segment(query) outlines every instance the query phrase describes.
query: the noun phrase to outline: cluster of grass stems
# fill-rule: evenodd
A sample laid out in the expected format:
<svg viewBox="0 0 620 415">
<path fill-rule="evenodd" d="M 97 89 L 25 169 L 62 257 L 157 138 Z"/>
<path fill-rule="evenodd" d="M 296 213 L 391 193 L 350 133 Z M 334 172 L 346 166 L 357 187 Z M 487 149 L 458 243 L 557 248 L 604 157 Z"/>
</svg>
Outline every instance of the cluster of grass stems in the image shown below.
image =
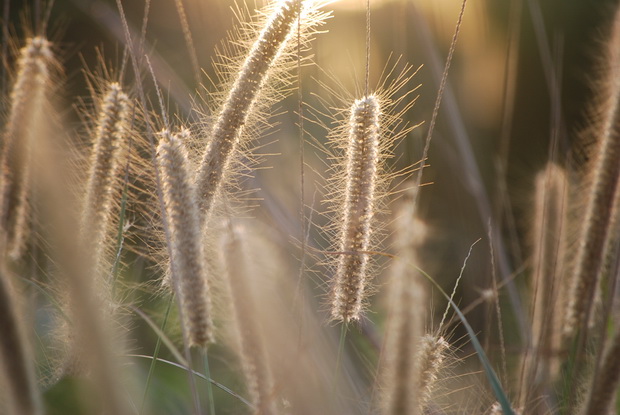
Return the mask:
<svg viewBox="0 0 620 415">
<path fill-rule="evenodd" d="M 325 72 L 316 92 L 307 93 L 303 73 L 313 67 L 313 43 L 328 19 L 338 20 L 328 1 L 284 0 L 271 3 L 254 15 L 241 5 L 234 9 L 238 26 L 215 54 L 213 72 L 201 72 L 183 0 L 174 1 L 196 83 L 189 109 L 177 112 L 162 90 L 168 82 L 152 62 L 156 57 L 147 47 L 148 0 L 142 31 L 133 30 L 126 18 L 122 0 L 115 2 L 123 50 L 114 68 L 102 57 L 95 70 L 84 68 L 89 97 L 75 100 L 82 126 L 69 129 L 71 115 L 59 109 L 68 101 L 61 39 L 48 40 L 45 17 L 31 34 L 4 36 L 3 58 L 9 74 L 2 102 L 0 160 L 0 414 L 138 414 L 161 413 L 346 414 L 363 413 L 400 414 L 616 414 L 620 375 L 620 330 L 617 299 L 620 226 L 620 11 L 609 27 L 588 112 L 591 124 L 579 137 L 588 162 L 575 166 L 576 158 L 555 156 L 537 176 L 531 196 L 531 221 L 526 271 L 511 277 L 496 266 L 507 253 L 494 235 L 497 218 L 489 217 L 487 244 L 473 241 L 454 286 L 443 287 L 422 268 L 424 248 L 433 231 L 418 214 L 419 193 L 434 191 L 422 174 L 434 160 L 428 151 L 466 8 L 463 0 L 421 153 L 416 162 L 401 162 L 402 141 L 417 139 L 415 68 L 399 59 L 388 61 L 376 87 L 371 86 L 372 4 L 366 4 L 365 67 L 354 92 Z M 282 181 L 296 176 L 294 195 L 300 206 L 287 217 L 269 194 L 270 181 L 256 184 L 276 118 L 274 107 L 281 105 L 297 124 L 280 136 L 298 151 L 267 158 Z M 474 303 L 462 304 L 456 294 L 470 255 L 486 245 L 491 255 L 492 282 Z M 497 318 L 500 353 L 483 346 L 467 315 L 481 303 Z M 511 313 L 521 337 L 512 344 L 504 340 Z M 441 305 L 436 319 L 432 297 Z"/>
</svg>

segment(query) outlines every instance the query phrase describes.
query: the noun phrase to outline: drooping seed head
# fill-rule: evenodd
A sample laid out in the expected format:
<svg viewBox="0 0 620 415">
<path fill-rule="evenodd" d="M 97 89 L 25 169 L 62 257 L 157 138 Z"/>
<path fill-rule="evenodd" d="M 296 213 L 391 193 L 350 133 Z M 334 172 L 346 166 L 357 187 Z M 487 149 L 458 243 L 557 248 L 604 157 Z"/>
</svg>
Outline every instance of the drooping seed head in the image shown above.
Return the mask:
<svg viewBox="0 0 620 415">
<path fill-rule="evenodd" d="M 209 135 L 209 143 L 197 173 L 196 180 L 201 209 L 206 213 L 210 210 L 217 193 L 221 187 L 228 173 L 228 169 L 238 147 L 241 133 L 270 73 L 270 68 L 274 66 L 279 55 L 286 45 L 301 10 L 301 0 L 288 0 L 282 2 L 277 10 L 273 14 L 249 52 L 221 109 L 214 125 Z"/>
</svg>

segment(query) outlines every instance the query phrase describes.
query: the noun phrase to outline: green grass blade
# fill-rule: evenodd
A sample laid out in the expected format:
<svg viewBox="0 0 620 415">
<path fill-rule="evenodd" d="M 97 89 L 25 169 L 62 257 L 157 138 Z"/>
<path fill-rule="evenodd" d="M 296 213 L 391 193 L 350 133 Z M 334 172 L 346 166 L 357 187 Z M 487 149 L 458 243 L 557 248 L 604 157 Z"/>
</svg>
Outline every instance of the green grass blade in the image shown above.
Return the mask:
<svg viewBox="0 0 620 415">
<path fill-rule="evenodd" d="M 151 381 L 159 353 L 162 341 L 162 339 L 159 335 L 156 343 L 152 361 L 149 370 L 146 381 L 145 389 L 143 395 L 141 404 L 139 414 L 143 414 L 144 406 L 146 402 L 146 398 L 150 387 Z M 167 306 L 163 322 L 162 321 L 161 331 L 165 330 L 172 304 L 173 296 L 170 296 Z"/>
<path fill-rule="evenodd" d="M 409 264 L 417 270 L 434 285 L 447 300 L 456 313 L 466 329 L 478 357 L 481 362 L 486 375 L 497 400 L 501 407 L 504 415 L 514 415 L 514 412 L 497 376 L 488 359 L 472 328 L 464 315 L 456 304 L 450 297 L 433 278 L 421 269 L 414 265 Z"/>
<path fill-rule="evenodd" d="M 156 333 L 161 340 L 167 347 L 173 355 L 178 361 L 181 365 L 188 366 L 187 361 L 178 350 L 171 341 L 155 323 L 143 312 L 139 309 L 133 306 L 129 306 L 130 309 L 141 317 Z"/>
<path fill-rule="evenodd" d="M 218 388 L 229 394 L 237 399 L 254 410 L 254 406 L 249 401 L 222 384 L 206 376 L 199 372 L 192 370 L 183 364 L 181 364 L 160 358 L 155 358 L 159 362 L 165 363 L 170 365 L 190 372 L 194 375 L 200 378 L 209 382 Z M 150 359 L 154 359 L 153 356 L 132 354 L 129 354 L 128 357 L 134 357 Z"/>
</svg>

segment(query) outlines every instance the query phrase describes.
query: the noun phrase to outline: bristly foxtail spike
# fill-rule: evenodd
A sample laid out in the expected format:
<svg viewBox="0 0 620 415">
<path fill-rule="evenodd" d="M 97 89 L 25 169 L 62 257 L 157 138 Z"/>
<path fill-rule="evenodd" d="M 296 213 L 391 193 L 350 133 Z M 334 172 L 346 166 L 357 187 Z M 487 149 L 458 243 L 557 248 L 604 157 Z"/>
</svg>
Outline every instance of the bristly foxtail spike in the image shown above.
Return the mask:
<svg viewBox="0 0 620 415">
<path fill-rule="evenodd" d="M 346 159 L 346 186 L 343 210 L 344 220 L 340 228 L 338 241 L 339 255 L 331 296 L 331 319 L 347 322 L 360 319 L 367 282 L 368 255 L 373 231 L 373 221 L 375 214 L 375 192 L 377 185 L 380 161 L 380 127 L 379 123 L 381 111 L 379 101 L 374 94 L 356 101 L 351 108 L 349 122 L 349 132 Z"/>
<path fill-rule="evenodd" d="M 36 144 L 36 137 L 41 131 L 45 117 L 45 107 L 51 88 L 52 74 L 56 61 L 49 41 L 40 36 L 29 39 L 20 52 L 17 64 L 17 76 L 10 94 L 10 105 L 8 118 L 0 144 L 0 225 L 7 250 L 12 258 L 17 259 L 22 256 L 27 244 L 29 227 L 32 157 L 33 149 Z"/>
<path fill-rule="evenodd" d="M 172 135 L 164 129 L 157 151 L 157 162 L 160 173 L 164 206 L 170 233 L 170 246 L 168 247 L 171 265 L 171 276 L 181 303 L 183 319 L 186 327 L 190 344 L 201 347 L 205 347 L 214 340 L 210 290 L 207 278 L 198 207 L 195 196 L 195 190 L 188 168 L 188 157 L 181 138 L 189 133 L 185 131 L 179 136 Z"/>
</svg>

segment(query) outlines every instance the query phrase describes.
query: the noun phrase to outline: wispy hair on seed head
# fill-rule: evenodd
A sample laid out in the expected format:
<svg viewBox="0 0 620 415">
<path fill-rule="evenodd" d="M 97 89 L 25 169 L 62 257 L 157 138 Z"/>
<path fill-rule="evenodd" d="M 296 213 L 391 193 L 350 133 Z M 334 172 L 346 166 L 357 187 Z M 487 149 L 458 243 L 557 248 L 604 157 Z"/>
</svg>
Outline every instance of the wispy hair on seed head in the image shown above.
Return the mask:
<svg viewBox="0 0 620 415">
<path fill-rule="evenodd" d="M 30 223 L 31 183 L 33 176 L 32 164 L 36 162 L 34 154 L 38 146 L 38 136 L 42 133 L 41 129 L 49 125 L 49 100 L 52 90 L 52 81 L 57 64 L 50 42 L 42 36 L 30 37 L 24 46 L 20 49 L 14 83 L 11 89 L 9 111 L 0 142 L 0 225 L 8 252 L 14 259 L 20 258 L 26 248 Z"/>
<path fill-rule="evenodd" d="M 172 278 L 183 311 L 182 315 L 190 343 L 205 348 L 213 339 L 213 330 L 210 289 L 207 274 L 198 207 L 195 190 L 187 163 L 187 155 L 182 139 L 190 135 L 186 130 L 175 136 L 164 130 L 160 135 L 160 142 L 157 151 L 157 162 L 160 173 L 164 205 L 170 233 L 169 250 Z"/>
<path fill-rule="evenodd" d="M 344 94 L 336 88 L 323 83 L 323 87 L 328 91 L 329 99 L 318 97 L 325 110 L 311 110 L 317 112 L 332 112 L 335 126 L 324 126 L 329 130 L 328 148 L 315 141 L 315 145 L 327 154 L 332 161 L 328 174 L 325 215 L 330 219 L 330 223 L 324 230 L 331 245 L 326 262 L 330 275 L 338 272 L 338 264 L 344 256 L 352 257 L 352 252 L 343 252 L 342 238 L 346 233 L 343 227 L 348 213 L 345 208 L 347 199 L 346 188 L 351 179 L 348 169 L 347 153 L 351 129 L 351 110 L 367 101 L 374 103 L 378 112 L 376 116 L 377 148 L 373 169 L 376 169 L 372 194 L 368 203 L 372 208 L 372 219 L 363 251 L 353 254 L 363 256 L 364 277 L 361 282 L 363 287 L 355 302 L 354 310 L 342 316 L 335 299 L 343 298 L 338 283 L 332 285 L 329 306 L 332 311 L 332 319 L 348 321 L 358 319 L 363 311 L 368 297 L 372 292 L 371 278 L 378 270 L 372 252 L 381 251 L 381 243 L 385 236 L 385 215 L 387 211 L 388 197 L 393 190 L 393 179 L 398 177 L 404 180 L 413 170 L 411 165 L 399 171 L 394 171 L 388 164 L 388 160 L 393 158 L 394 145 L 409 133 L 417 125 L 411 125 L 404 119 L 415 102 L 413 92 L 417 89 L 410 86 L 410 81 L 416 72 L 412 66 L 406 65 L 397 73 L 398 61 L 387 65 L 376 92 L 359 100 L 351 107 L 352 97 L 342 98 Z M 350 105 L 346 109 L 335 105 L 346 104 Z"/>
<path fill-rule="evenodd" d="M 290 0 L 285 2 L 275 2 L 254 22 L 245 22 L 241 8 L 235 10 L 242 25 L 221 48 L 214 63 L 217 89 L 206 94 L 207 109 L 198 111 L 204 114 L 205 133 L 200 138 L 206 141 L 206 150 L 196 176 L 201 208 L 205 213 L 210 212 L 219 191 L 227 186 L 240 170 L 238 163 L 251 152 L 252 141 L 260 136 L 260 132 L 270 128 L 269 108 L 284 97 L 292 89 L 292 73 L 297 61 L 297 45 L 290 40 L 296 36 L 297 24 L 300 17 L 300 30 L 301 52 L 305 54 L 309 42 L 317 29 L 330 14 L 318 11 L 319 4 L 311 4 L 297 0 Z M 308 63 L 310 58 L 306 56 L 304 60 Z"/>
</svg>

